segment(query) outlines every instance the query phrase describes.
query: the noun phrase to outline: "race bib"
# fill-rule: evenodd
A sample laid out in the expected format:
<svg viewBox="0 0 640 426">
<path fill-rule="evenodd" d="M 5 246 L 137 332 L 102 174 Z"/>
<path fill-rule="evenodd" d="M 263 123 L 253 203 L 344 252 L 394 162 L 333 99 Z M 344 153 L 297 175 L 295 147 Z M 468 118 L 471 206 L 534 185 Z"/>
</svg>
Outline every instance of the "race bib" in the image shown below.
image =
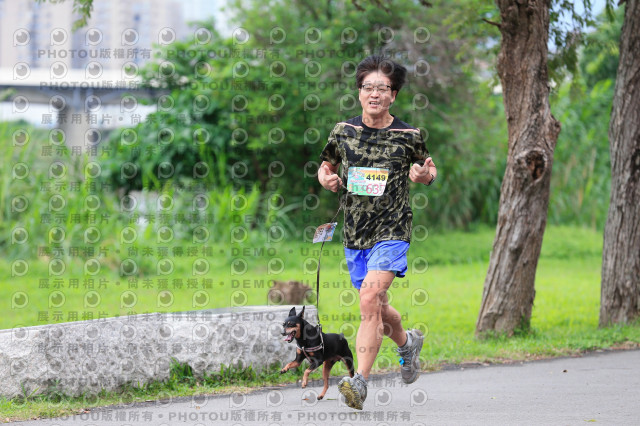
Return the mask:
<svg viewBox="0 0 640 426">
<path fill-rule="evenodd" d="M 384 193 L 389 173 L 389 169 L 378 168 L 350 167 L 348 170 L 348 182 L 347 187 L 348 191 L 357 195 L 374 196 L 380 196 Z"/>
</svg>

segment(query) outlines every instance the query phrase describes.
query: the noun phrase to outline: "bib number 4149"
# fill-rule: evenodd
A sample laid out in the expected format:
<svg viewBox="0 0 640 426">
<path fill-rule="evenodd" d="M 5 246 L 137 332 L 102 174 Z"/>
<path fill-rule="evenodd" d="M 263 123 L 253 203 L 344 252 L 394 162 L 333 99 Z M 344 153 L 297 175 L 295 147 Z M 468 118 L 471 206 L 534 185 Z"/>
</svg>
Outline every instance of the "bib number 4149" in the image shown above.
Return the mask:
<svg viewBox="0 0 640 426">
<path fill-rule="evenodd" d="M 357 195 L 374 196 L 380 196 L 384 193 L 388 179 L 389 169 L 377 168 L 350 167 L 348 171 L 348 180 L 347 187 L 348 191 Z"/>
</svg>

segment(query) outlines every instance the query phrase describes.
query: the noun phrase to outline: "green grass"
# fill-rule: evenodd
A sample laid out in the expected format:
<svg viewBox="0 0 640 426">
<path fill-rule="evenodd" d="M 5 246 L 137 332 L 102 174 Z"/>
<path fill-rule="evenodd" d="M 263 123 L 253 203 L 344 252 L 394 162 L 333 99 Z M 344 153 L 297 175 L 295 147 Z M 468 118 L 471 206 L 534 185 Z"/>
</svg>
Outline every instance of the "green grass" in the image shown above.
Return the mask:
<svg viewBox="0 0 640 426">
<path fill-rule="evenodd" d="M 83 259 L 68 262 L 64 274 L 59 277 L 49 275 L 49 257 L 28 259 L 29 271 L 25 276 L 11 276 L 12 260 L 0 259 L 0 280 L 7 284 L 0 287 L 0 299 L 4 310 L 12 314 L 0 317 L 0 329 L 85 319 L 154 312 L 166 312 L 225 307 L 237 304 L 255 305 L 268 304 L 267 291 L 273 280 L 300 280 L 315 289 L 315 267 L 320 245 L 288 241 L 277 244 L 267 244 L 254 241 L 243 245 L 238 244 L 209 246 L 205 252 L 202 245 L 188 244 L 173 244 L 187 249 L 194 248 L 195 254 L 171 256 L 172 246 L 168 247 L 169 255 L 158 256 L 158 246 L 148 246 L 149 254 L 141 256 L 151 266 L 133 279 L 119 274 L 119 259 L 128 258 L 125 246 L 117 253 L 112 246 L 105 256 L 98 256 L 102 269 L 97 276 L 85 276 Z M 393 304 L 413 321 L 434 323 L 441 308 L 453 317 L 436 326 L 441 330 L 451 323 L 456 330 L 460 328 L 458 316 L 468 317 L 470 311 L 477 311 L 493 239 L 493 229 L 484 228 L 472 233 L 457 232 L 433 233 L 423 241 L 414 241 L 409 252 L 410 269 L 406 279 L 396 279 L 390 293 L 405 296 L 419 290 L 429 293 L 429 302 L 423 306 L 411 307 L 411 299 L 396 298 Z M 557 301 L 564 295 L 587 297 L 590 304 L 584 306 L 598 316 L 601 233 L 579 228 L 549 227 L 544 242 L 538 274 L 538 298 L 547 282 L 540 279 L 548 272 L 551 277 L 565 277 L 549 299 Z M 358 314 L 358 305 L 344 306 L 325 302 L 332 300 L 356 300 L 343 261 L 342 245 L 337 241 L 325 244 L 321 272 L 321 313 L 330 319 L 338 314 Z M 172 274 L 161 276 L 154 274 L 158 260 L 164 257 L 171 259 L 175 267 Z M 204 258 L 209 264 L 209 272 L 201 277 L 191 274 L 195 258 Z M 193 302 L 194 294 L 202 291 L 208 293 L 209 301 L 204 306 Z M 170 291 L 174 299 L 171 304 L 158 303 L 158 295 L 164 291 Z M 123 293 L 135 295 L 135 305 L 123 305 Z M 49 299 L 59 292 L 64 295 L 64 303 L 60 305 Z M 247 272 L 233 273 L 234 265 L 240 265 Z M 98 302 L 87 303 L 84 296 L 97 297 Z M 13 300 L 15 293 L 27 295 L 28 301 L 23 297 Z M 536 304 L 541 309 L 548 307 L 537 299 Z M 474 321 L 464 320 L 473 327 Z"/>
<path fill-rule="evenodd" d="M 409 254 L 410 269 L 406 278 L 396 280 L 390 291 L 391 304 L 402 314 L 404 327 L 420 327 L 427 335 L 422 357 L 427 369 L 434 370 L 450 363 L 479 363 L 534 359 L 575 354 L 596 349 L 634 346 L 640 342 L 640 326 L 620 326 L 598 329 L 602 240 L 601 232 L 576 227 L 547 227 L 536 277 L 536 299 L 529 333 L 509 339 L 501 336 L 479 340 L 473 336 L 493 237 L 494 229 L 482 228 L 470 233 L 460 232 L 432 233 L 423 241 L 414 241 Z M 67 298 L 60 308 L 49 308 L 49 295 L 55 288 L 40 288 L 40 279 L 48 277 L 47 262 L 34 260 L 26 277 L 4 277 L 0 295 L 3 311 L 12 313 L 0 318 L 0 328 L 43 324 L 42 313 L 49 313 L 49 323 L 67 321 L 69 312 L 76 312 L 79 320 L 90 311 L 94 318 L 158 311 L 177 311 L 223 307 L 238 304 L 254 305 L 267 304 L 267 291 L 272 280 L 302 280 L 315 289 L 315 262 L 319 245 L 284 242 L 279 244 L 216 246 L 205 257 L 210 263 L 209 281 L 198 279 L 192 289 L 188 285 L 194 257 L 173 258 L 175 270 L 167 279 L 166 290 L 173 292 L 173 305 L 158 306 L 159 281 L 152 275 L 139 279 L 137 288 L 132 288 L 126 278 L 118 276 L 117 267 L 103 268 L 100 278 L 106 281 L 102 287 L 95 281 L 93 289 L 100 295 L 100 304 L 94 308 L 85 307 L 84 296 L 90 288 L 85 284 L 82 263 L 68 265 L 60 290 Z M 51 405 L 47 396 L 11 401 L 0 399 L 0 418 L 46 417 L 74 412 L 91 406 L 114 404 L 129 398 L 141 400 L 163 397 L 228 392 L 253 386 L 297 380 L 301 374 L 300 370 L 282 376 L 278 374 L 254 375 L 245 371 L 228 372 L 225 381 L 222 376 L 210 380 L 190 378 L 184 374 L 165 383 L 155 383 L 138 388 L 132 386 L 117 392 L 79 398 L 67 398 L 61 403 Z M 340 242 L 326 243 L 322 259 L 320 302 L 321 321 L 325 332 L 343 332 L 353 346 L 359 319 L 357 293 L 351 287 L 348 274 L 341 265 L 343 258 Z M 394 345 L 386 338 L 375 366 L 377 372 L 398 369 Z M 11 308 L 12 295 L 17 291 L 28 293 L 29 303 L 23 308 Z M 119 306 L 124 291 L 133 291 L 137 297 L 137 304 L 130 309 Z M 193 294 L 203 290 L 209 294 L 209 303 L 193 308 Z M 247 263 L 246 274 L 232 275 L 232 263 L 240 260 Z M 10 271 L 10 263 L 0 260 L 0 271 Z M 78 278 L 78 288 L 68 288 L 69 279 Z M 338 364 L 332 375 L 341 375 L 346 370 Z M 52 321 L 55 312 L 62 312 L 61 319 Z M 183 278 L 181 287 L 175 284 L 174 279 Z M 312 377 L 318 380 L 321 374 L 317 371 Z M 146 281 L 153 288 L 143 288 Z"/>
</svg>

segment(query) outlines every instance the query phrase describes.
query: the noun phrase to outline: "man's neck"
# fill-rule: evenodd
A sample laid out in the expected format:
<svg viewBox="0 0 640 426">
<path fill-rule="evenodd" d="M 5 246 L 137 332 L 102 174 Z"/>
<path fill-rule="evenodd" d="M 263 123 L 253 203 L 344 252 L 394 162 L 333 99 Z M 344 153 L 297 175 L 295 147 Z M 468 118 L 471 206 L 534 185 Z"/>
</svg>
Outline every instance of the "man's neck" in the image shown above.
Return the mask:
<svg viewBox="0 0 640 426">
<path fill-rule="evenodd" d="M 387 113 L 386 115 L 378 116 L 372 116 L 363 114 L 362 119 L 363 122 L 366 126 L 377 129 L 381 129 L 390 126 L 393 121 L 393 116 Z"/>
</svg>

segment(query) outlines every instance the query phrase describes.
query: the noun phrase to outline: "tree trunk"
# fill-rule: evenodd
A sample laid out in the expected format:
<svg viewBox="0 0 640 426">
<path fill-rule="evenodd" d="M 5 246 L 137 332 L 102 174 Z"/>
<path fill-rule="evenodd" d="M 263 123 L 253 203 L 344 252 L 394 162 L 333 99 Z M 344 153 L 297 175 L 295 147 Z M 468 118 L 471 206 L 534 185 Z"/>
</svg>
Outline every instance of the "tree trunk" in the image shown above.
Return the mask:
<svg viewBox="0 0 640 426">
<path fill-rule="evenodd" d="M 546 224 L 553 154 L 561 125 L 550 113 L 547 62 L 550 0 L 496 0 L 501 16 L 500 28 L 502 39 L 497 68 L 502 85 L 506 117 L 508 124 L 508 155 L 506 171 L 502 184 L 497 227 L 487 275 L 485 280 L 481 307 L 476 327 L 476 334 L 494 331 L 512 335 L 517 328 L 528 329 L 535 293 L 534 283 L 536 270 Z"/>
<path fill-rule="evenodd" d="M 627 1 L 620 43 L 620 52 L 609 132 L 611 164 L 612 172 L 610 204 L 604 234 L 601 293 L 600 326 L 633 321 L 640 313 L 640 55 L 640 0 Z"/>
</svg>

